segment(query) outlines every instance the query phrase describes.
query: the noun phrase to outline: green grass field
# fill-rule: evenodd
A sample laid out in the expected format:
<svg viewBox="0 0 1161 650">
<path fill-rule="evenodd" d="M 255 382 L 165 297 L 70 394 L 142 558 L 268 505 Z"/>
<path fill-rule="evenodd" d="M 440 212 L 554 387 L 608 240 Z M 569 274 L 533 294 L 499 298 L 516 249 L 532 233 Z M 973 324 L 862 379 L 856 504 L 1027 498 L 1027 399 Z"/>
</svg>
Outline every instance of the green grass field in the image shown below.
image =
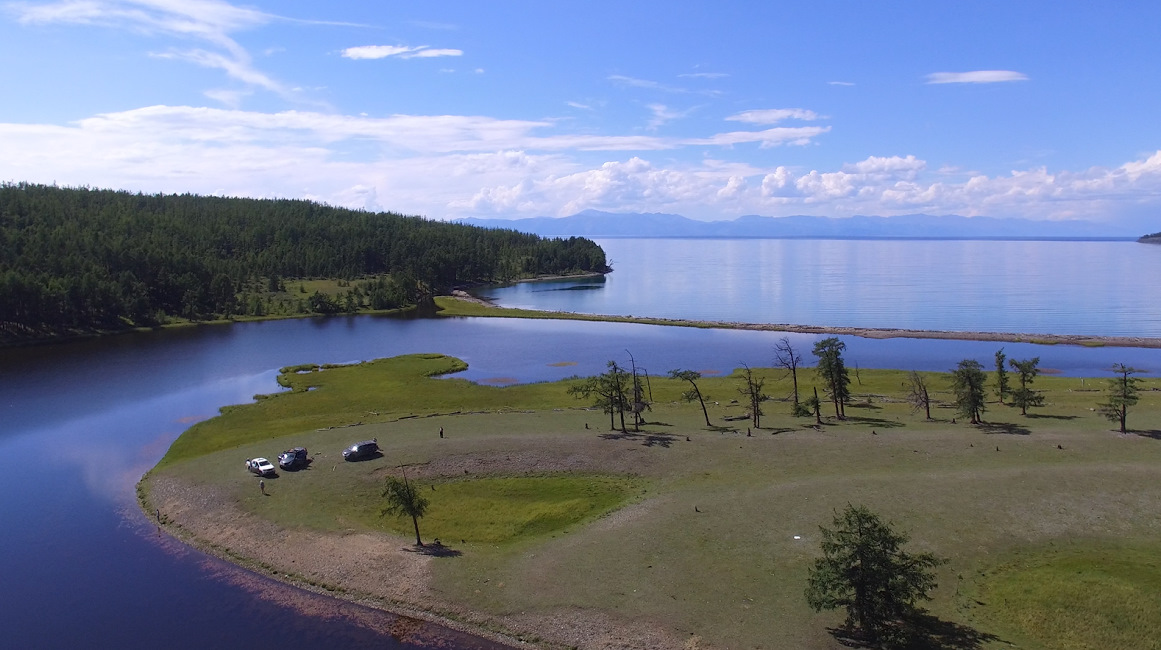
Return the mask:
<svg viewBox="0 0 1161 650">
<path fill-rule="evenodd" d="M 1042 375 L 1035 383 L 1047 403 L 1024 418 L 1010 406 L 989 402 L 983 426 L 953 423 L 947 375 L 927 374 L 937 405 L 929 423 L 903 402 L 903 371 L 860 370 L 847 420 L 792 418 L 789 403 L 775 398 L 764 403 L 763 428 L 748 431 L 739 397 L 737 376 L 702 379 L 714 427 L 706 428 L 698 405 L 678 401 L 684 385 L 653 377 L 654 406 L 640 432 L 609 432 L 609 418 L 567 395 L 568 382 L 495 387 L 435 376 L 463 367 L 460 361 L 432 354 L 285 374 L 291 392 L 223 410 L 223 416 L 195 425 L 176 442 L 156 471 L 227 489 L 242 509 L 283 526 L 343 533 L 380 529 L 409 539 L 411 522 L 379 516 L 382 477 L 406 471 L 432 501 L 420 530 L 464 554 L 434 563 L 434 586 L 447 601 L 488 613 L 589 609 L 657 623 L 716 648 L 838 648 L 828 629 L 842 621 L 839 613 L 813 614 L 803 598 L 807 566 L 818 554 L 818 527 L 848 503 L 865 504 L 912 536 L 911 547 L 946 557 L 930 612 L 964 634 L 932 639 L 929 648 L 1157 648 L 1161 611 L 1161 444 L 1161 381 L 1148 379 L 1128 420 L 1133 432 L 1122 436 L 1094 412 L 1104 382 Z M 315 460 L 309 469 L 267 480 L 268 489 L 285 498 L 263 499 L 241 460 L 306 445 Z M 345 464 L 339 452 L 353 441 L 376 437 L 385 452 L 381 459 Z M 767 376 L 766 392 L 781 398 L 791 390 L 779 371 L 758 370 Z M 808 369 L 799 378 L 808 394 L 815 379 Z"/>
</svg>

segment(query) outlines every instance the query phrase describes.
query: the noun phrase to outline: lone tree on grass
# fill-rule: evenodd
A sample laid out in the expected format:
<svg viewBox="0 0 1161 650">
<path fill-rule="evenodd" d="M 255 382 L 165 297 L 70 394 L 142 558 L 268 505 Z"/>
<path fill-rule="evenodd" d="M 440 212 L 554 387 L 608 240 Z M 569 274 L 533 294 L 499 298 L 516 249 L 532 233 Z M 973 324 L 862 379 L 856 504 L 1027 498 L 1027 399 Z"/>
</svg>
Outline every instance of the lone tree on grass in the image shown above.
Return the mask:
<svg viewBox="0 0 1161 650">
<path fill-rule="evenodd" d="M 610 416 L 610 430 L 616 430 L 616 416 L 620 417 L 620 431 L 626 434 L 625 411 L 628 407 L 628 400 L 627 395 L 629 379 L 629 374 L 614 361 L 610 360 L 607 364 L 608 371 L 595 377 L 590 377 L 579 384 L 569 388 L 568 393 L 579 399 L 587 399 L 595 396 L 594 405 Z"/>
<path fill-rule="evenodd" d="M 765 379 L 755 376 L 752 370 L 747 364 L 743 364 L 742 375 L 745 384 L 743 388 L 738 389 L 739 393 L 746 397 L 750 409 L 752 422 L 754 428 L 760 428 L 760 418 L 763 413 L 760 407 L 762 401 L 764 401 L 767 397 L 762 391 Z"/>
<path fill-rule="evenodd" d="M 407 481 L 405 475 L 403 479 L 392 476 L 387 476 L 385 488 L 382 494 L 385 500 L 385 504 L 380 516 L 410 516 L 413 522 L 416 538 L 416 546 L 423 546 L 418 525 L 418 519 L 424 516 L 429 504 L 428 500 L 419 493 L 412 484 Z"/>
<path fill-rule="evenodd" d="M 775 360 L 778 366 L 783 368 L 791 375 L 793 386 L 793 411 L 794 416 L 802 415 L 806 410 L 800 404 L 797 376 L 797 369 L 802 361 L 801 356 L 794 349 L 788 337 L 782 337 L 775 346 Z"/>
<path fill-rule="evenodd" d="M 848 505 L 841 514 L 836 512 L 831 529 L 820 525 L 822 558 L 817 559 L 810 569 L 805 594 L 808 605 L 815 611 L 845 608 L 847 614 L 846 625 L 857 630 L 870 641 L 875 642 L 886 637 L 909 617 L 922 611 L 915 602 L 930 599 L 927 593 L 936 587 L 934 569 L 946 561 L 930 553 L 911 554 L 901 549 L 908 540 L 906 535 L 899 533 L 864 506 Z"/>
<path fill-rule="evenodd" d="M 639 426 L 645 423 L 642 413 L 647 410 L 651 410 L 651 386 L 647 391 L 648 381 L 648 372 L 643 367 L 641 374 L 638 373 L 634 356 L 626 350 L 631 359 L 632 397 L 630 404 L 634 425 L 634 431 L 640 431 Z M 650 393 L 647 400 L 646 392 Z"/>
<path fill-rule="evenodd" d="M 818 357 L 817 374 L 824 384 L 824 389 L 829 395 L 834 405 L 836 417 L 840 419 L 845 418 L 845 404 L 850 398 L 849 384 L 850 380 L 848 371 L 845 366 L 841 355 L 846 346 L 838 337 L 829 337 L 815 343 L 813 350 L 813 354 Z"/>
<path fill-rule="evenodd" d="M 912 370 L 909 374 L 907 379 L 904 383 L 907 392 L 906 397 L 907 402 L 911 404 L 913 413 L 923 409 L 927 420 L 931 420 L 930 405 L 931 404 L 926 379 L 916 371 Z"/>
<path fill-rule="evenodd" d="M 1018 376 L 1019 388 L 1011 392 L 1013 405 L 1021 408 L 1021 414 L 1027 416 L 1027 408 L 1043 406 L 1045 397 L 1029 387 L 1039 373 L 1038 365 L 1040 357 L 1024 360 L 1011 359 L 1009 363 Z"/>
<path fill-rule="evenodd" d="M 688 391 L 684 392 L 681 396 L 684 401 L 691 402 L 696 399 L 701 406 L 707 427 L 712 427 L 705 404 L 705 400 L 708 396 L 702 394 L 699 389 L 697 382 L 701 377 L 701 373 L 696 371 L 675 369 L 669 372 L 668 376 L 672 379 L 688 382 L 692 388 Z"/>
<path fill-rule="evenodd" d="M 956 369 L 952 371 L 953 390 L 955 395 L 955 402 L 958 413 L 969 419 L 972 424 L 979 424 L 982 420 L 982 413 L 986 410 L 985 397 L 985 387 L 986 377 L 981 364 L 977 361 L 969 359 L 961 360 Z"/>
<path fill-rule="evenodd" d="M 1010 391 L 1009 379 L 1006 366 L 1006 355 L 1001 347 L 995 354 L 996 383 L 995 392 L 999 398 L 999 402 L 1003 404 L 1007 395 Z"/>
<path fill-rule="evenodd" d="M 1139 384 L 1141 379 L 1132 375 L 1145 371 L 1118 362 L 1111 369 L 1117 376 L 1109 380 L 1106 396 L 1108 400 L 1099 404 L 1099 412 L 1112 422 L 1119 422 L 1120 432 L 1126 434 L 1126 419 L 1128 407 L 1137 404 L 1139 397 Z"/>
<path fill-rule="evenodd" d="M 816 421 L 816 425 L 822 425 L 821 412 L 821 402 L 818 395 L 818 391 L 817 387 L 813 387 L 813 396 L 805 399 L 802 404 L 803 409 L 806 415 L 813 414 Z"/>
</svg>

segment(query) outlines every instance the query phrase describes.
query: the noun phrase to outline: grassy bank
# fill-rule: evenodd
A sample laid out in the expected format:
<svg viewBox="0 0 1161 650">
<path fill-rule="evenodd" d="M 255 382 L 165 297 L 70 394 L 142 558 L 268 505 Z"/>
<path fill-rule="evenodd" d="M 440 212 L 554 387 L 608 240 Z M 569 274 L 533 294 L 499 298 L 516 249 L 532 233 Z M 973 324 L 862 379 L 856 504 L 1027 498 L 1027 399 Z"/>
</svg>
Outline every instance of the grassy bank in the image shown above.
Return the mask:
<svg viewBox="0 0 1161 650">
<path fill-rule="evenodd" d="M 640 432 L 608 431 L 609 417 L 568 396 L 569 381 L 495 388 L 439 376 L 463 367 L 460 361 L 432 353 L 343 367 L 289 369 L 282 379 L 290 392 L 235 408 L 186 432 L 146 480 L 145 491 L 185 534 L 288 574 L 392 606 L 406 604 L 477 625 L 507 630 L 546 647 L 611 647 L 613 637 L 658 629 L 692 647 L 841 648 L 828 631 L 842 616 L 810 612 L 802 595 L 807 568 L 818 552 L 818 527 L 849 502 L 866 504 L 912 536 L 912 547 L 951 558 L 941 570 L 931 612 L 958 636 L 933 638 L 931 648 L 1153 648 L 1161 612 L 1156 600 L 1161 534 L 1161 381 L 1144 380 L 1141 403 L 1130 411 L 1131 435 L 1116 434 L 1093 410 L 1101 397 L 1092 379 L 1039 377 L 1047 404 L 1026 418 L 1009 406 L 989 402 L 983 426 L 953 423 L 946 375 L 927 374 L 937 405 L 929 422 L 903 401 L 902 371 L 861 370 L 845 420 L 792 418 L 787 401 L 767 400 L 762 429 L 747 429 L 736 377 L 710 377 L 700 381 L 714 426 L 706 428 L 699 407 L 679 401 L 685 385 L 653 377 L 654 403 Z M 430 513 L 419 522 L 426 540 L 439 536 L 447 553 L 430 555 L 402 552 L 369 563 L 335 550 L 365 539 L 364 554 L 410 549 L 411 521 L 380 517 L 382 478 L 404 472 L 431 500 Z M 242 459 L 307 445 L 314 460 L 309 469 L 266 480 L 266 497 L 242 468 Z M 384 457 L 344 464 L 339 451 L 353 441 L 377 437 Z M 791 388 L 776 370 L 761 370 L 769 394 L 785 396 Z M 192 487 L 169 498 L 160 494 L 165 483 Z M 414 572 L 414 584 L 404 591 L 391 584 Z M 807 394 L 815 380 L 808 370 L 799 377 Z"/>
</svg>

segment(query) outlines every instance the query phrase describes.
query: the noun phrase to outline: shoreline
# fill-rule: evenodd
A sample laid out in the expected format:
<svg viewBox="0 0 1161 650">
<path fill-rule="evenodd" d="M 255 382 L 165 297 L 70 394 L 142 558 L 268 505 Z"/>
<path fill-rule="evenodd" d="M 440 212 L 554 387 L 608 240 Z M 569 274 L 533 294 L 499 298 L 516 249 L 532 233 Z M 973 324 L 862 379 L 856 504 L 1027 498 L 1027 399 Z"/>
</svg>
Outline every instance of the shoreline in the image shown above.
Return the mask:
<svg viewBox="0 0 1161 650">
<path fill-rule="evenodd" d="M 530 647 L 546 650 L 585 649 L 645 650 L 649 648 L 699 648 L 716 646 L 692 634 L 701 628 L 674 626 L 674 619 L 651 618 L 640 611 L 635 619 L 582 602 L 569 608 L 537 610 L 479 608 L 453 589 L 445 590 L 432 580 L 442 545 L 418 551 L 408 540 L 388 532 L 370 531 L 343 524 L 332 530 L 314 530 L 254 517 L 247 513 L 225 483 L 199 482 L 189 474 L 149 471 L 138 485 L 138 503 L 149 519 L 155 511 L 160 523 L 173 538 L 245 570 L 314 593 L 352 602 L 418 621 L 424 621 L 507 648 Z M 437 453 L 422 464 L 432 464 L 434 476 L 459 476 L 461 471 L 486 474 L 489 468 L 543 469 L 546 460 L 536 454 L 518 456 L 524 449 L 522 441 L 493 449 L 466 448 Z M 1085 448 L 1074 438 L 1055 433 L 1056 422 L 1046 421 L 1037 426 L 1049 427 L 1049 437 L 1021 438 L 1003 438 L 1004 449 L 1023 443 L 1022 453 L 1031 453 L 1034 444 L 1039 453 L 1059 456 L 1067 445 L 1070 454 Z M 861 437 L 862 443 L 852 443 L 850 436 L 832 436 L 833 445 L 863 444 L 868 452 L 888 454 L 882 458 L 902 457 L 908 478 L 918 462 L 926 463 L 933 458 L 926 451 L 921 458 L 890 453 L 892 449 L 914 452 L 909 441 L 893 441 L 887 434 L 877 438 Z M 696 426 L 688 432 L 705 431 L 706 435 L 695 439 L 710 451 L 734 453 L 735 446 L 752 437 L 738 429 L 731 434 L 702 428 L 695 412 Z M 631 467 L 646 474 L 659 470 L 647 458 L 623 453 L 628 449 L 616 446 L 602 452 L 631 465 L 619 466 L 621 472 Z M 975 446 L 963 445 L 975 431 L 963 424 L 945 452 L 959 459 L 976 458 Z M 819 430 L 807 425 L 807 438 L 794 438 L 792 429 L 766 425 L 774 439 L 760 436 L 753 439 L 788 441 L 779 445 L 807 441 L 812 446 Z M 630 505 L 597 526 L 606 535 L 642 512 Z M 561 448 L 562 437 L 540 442 L 543 448 L 548 448 L 571 464 L 582 449 Z M 494 430 L 476 428 L 485 435 L 513 436 L 510 422 Z M 890 411 L 869 422 L 851 425 L 862 429 L 890 420 Z M 685 459 L 696 458 L 695 470 L 702 471 L 702 451 L 685 452 Z M 399 419 L 367 423 L 371 427 L 411 419 L 413 414 Z M 590 462 L 608 469 L 606 457 L 596 454 Z M 604 436 L 593 436 L 588 445 L 608 445 Z M 676 442 L 686 430 L 680 428 L 658 434 L 672 433 Z M 555 549 L 563 558 L 574 546 Z M 556 436 L 571 436 L 571 430 L 558 429 Z M 672 503 L 662 490 L 660 504 Z M 651 556 L 641 556 L 639 564 L 654 561 Z M 878 408 L 904 408 L 888 406 L 885 396 Z M 556 566 L 551 558 L 540 570 Z M 533 420 L 528 426 L 538 428 L 543 424 Z M 670 428 L 677 420 L 663 418 Z M 671 458 L 679 453 L 670 450 L 664 458 Z M 480 573 L 487 578 L 497 578 L 495 573 Z M 443 465 L 434 465 L 444 458 L 452 459 Z M 636 447 L 637 441 L 626 441 L 626 446 Z M 459 411 L 435 415 L 461 415 Z M 763 476 L 767 466 L 759 462 Z M 941 430 L 940 435 L 930 439 L 944 440 Z M 693 645 L 681 644 L 696 638 Z M 435 425 L 417 425 L 430 429 Z M 951 470 L 960 471 L 957 463 Z M 496 588 L 505 586 L 502 579 Z"/>
<path fill-rule="evenodd" d="M 442 316 L 466 316 L 618 322 L 711 329 L 723 329 L 854 336 L 872 339 L 907 338 L 1023 343 L 1046 345 L 1075 345 L 1087 347 L 1114 347 L 1161 348 L 1161 338 L 1064 334 L 1047 334 L 909 329 L 803 325 L 782 323 L 754 323 L 649 317 L 584 314 L 572 312 L 503 308 L 486 299 L 473 296 L 462 290 L 455 290 L 448 296 L 436 296 L 437 305 Z M 466 310 L 447 306 L 447 300 L 454 300 L 477 306 Z"/>
<path fill-rule="evenodd" d="M 189 547 L 236 568 L 311 594 L 316 597 L 331 598 L 371 609 L 397 617 L 403 621 L 402 627 L 414 627 L 406 624 L 437 626 L 451 632 L 470 636 L 501 649 L 515 650 L 522 647 L 537 647 L 520 638 L 492 628 L 484 621 L 466 621 L 452 616 L 453 612 L 436 612 L 435 603 L 429 603 L 430 609 L 421 604 L 382 594 L 354 590 L 342 585 L 316 580 L 295 572 L 290 567 L 273 563 L 272 559 L 263 557 L 253 549 L 247 555 L 222 545 L 222 541 L 190 529 L 206 525 L 199 516 L 178 508 L 178 514 L 173 516 L 174 496 L 158 497 L 153 491 L 170 492 L 180 488 L 181 482 L 172 478 L 157 477 L 151 470 L 137 484 L 137 505 L 146 522 L 152 523 L 153 513 L 161 513 L 155 525 L 177 543 Z M 390 543 L 399 541 L 380 534 L 380 542 Z M 434 630 L 437 641 L 442 645 L 438 630 Z M 273 549 L 278 542 L 267 539 Z M 162 499 L 166 507 L 162 512 Z"/>
<path fill-rule="evenodd" d="M 422 551 L 415 550 L 408 539 L 381 533 L 311 533 L 267 523 L 241 531 L 227 522 L 238 516 L 232 506 L 222 504 L 222 499 L 208 499 L 204 490 L 175 477 L 155 475 L 151 470 L 137 484 L 137 504 L 146 522 L 153 523 L 154 513 L 161 512 L 158 525 L 171 539 L 241 570 L 321 597 L 330 598 L 375 610 L 401 619 L 389 632 L 398 627 L 414 632 L 416 627 L 434 626 L 427 636 L 421 634 L 415 643 L 432 648 L 448 647 L 438 628 L 475 639 L 488 650 L 574 650 L 597 647 L 610 650 L 648 650 L 661 647 L 700 649 L 702 645 L 684 645 L 668 631 L 642 620 L 622 621 L 601 612 L 555 613 L 548 615 L 488 614 L 442 600 L 431 588 L 428 564 L 438 555 L 430 541 Z M 316 563 L 318 557 L 344 558 L 360 556 L 363 560 L 328 563 L 325 569 Z"/>
</svg>

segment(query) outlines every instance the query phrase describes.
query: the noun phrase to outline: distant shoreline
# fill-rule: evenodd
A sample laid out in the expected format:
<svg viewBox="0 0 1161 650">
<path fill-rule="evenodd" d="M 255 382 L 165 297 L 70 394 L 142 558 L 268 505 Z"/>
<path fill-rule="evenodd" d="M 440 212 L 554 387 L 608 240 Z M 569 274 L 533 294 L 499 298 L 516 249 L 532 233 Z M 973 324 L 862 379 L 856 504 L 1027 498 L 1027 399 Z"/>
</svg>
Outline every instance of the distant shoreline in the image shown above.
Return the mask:
<svg viewBox="0 0 1161 650">
<path fill-rule="evenodd" d="M 904 338 L 1031 343 L 1045 345 L 1074 345 L 1086 347 L 1116 347 L 1161 348 L 1161 338 L 1141 337 L 961 331 L 802 325 L 779 323 L 754 323 L 628 316 L 597 315 L 558 311 L 545 311 L 505 308 L 462 291 L 455 291 L 453 295 L 436 297 L 436 304 L 440 314 L 446 316 L 468 316 L 620 322 L 711 329 L 723 329 L 854 336 L 872 339 Z"/>
</svg>

